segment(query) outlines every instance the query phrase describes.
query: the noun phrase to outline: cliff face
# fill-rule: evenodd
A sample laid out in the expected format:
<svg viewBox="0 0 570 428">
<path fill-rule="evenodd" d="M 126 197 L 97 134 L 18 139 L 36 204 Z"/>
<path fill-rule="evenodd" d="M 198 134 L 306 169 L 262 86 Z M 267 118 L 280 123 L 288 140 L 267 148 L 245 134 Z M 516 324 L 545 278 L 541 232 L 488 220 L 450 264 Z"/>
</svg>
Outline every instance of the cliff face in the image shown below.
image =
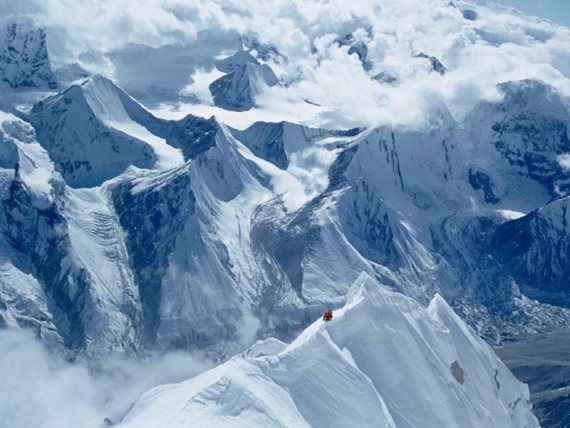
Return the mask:
<svg viewBox="0 0 570 428">
<path fill-rule="evenodd" d="M 25 24 L 11 23 L 6 26 L 4 37 L 0 39 L 0 72 L 3 81 L 7 82 L 12 88 L 23 87 L 46 87 L 54 90 L 57 86 L 50 64 L 46 41 L 46 31 L 41 28 L 29 28 Z"/>
<path fill-rule="evenodd" d="M 197 114 L 215 113 L 244 126 L 229 127 L 220 118 L 188 115 L 169 119 L 155 115 L 108 78 L 95 74 L 22 110 L 16 95 L 43 97 L 52 85 L 45 31 L 18 23 L 7 26 L 0 65 L 5 98 L 0 115 L 0 154 L 1 246 L 8 263 L 3 275 L 0 314 L 3 326 L 34 326 L 74 350 L 196 348 L 235 349 L 257 335 L 291 339 L 326 307 L 344 305 L 349 285 L 363 272 L 393 289 L 426 304 L 438 292 L 485 338 L 500 342 L 523 333 L 568 327 L 568 225 L 567 200 L 570 187 L 569 99 L 563 92 L 537 79 L 499 83 L 496 97 L 475 102 L 459 121 L 442 98 L 432 104 L 422 124 L 331 130 L 290 122 L 255 122 L 256 117 L 271 117 L 284 100 L 307 110 L 309 123 L 313 114 L 331 114 L 331 106 L 315 105 L 312 98 L 277 100 L 307 85 L 307 76 L 279 76 L 283 87 L 267 92 L 267 87 L 279 83 L 273 69 L 281 73 L 295 69 L 276 48 L 250 41 L 234 55 L 238 35 L 200 33 L 181 58 L 185 46 L 171 45 L 155 48 L 130 46 L 110 54 L 109 61 L 141 61 L 152 82 L 161 74 L 149 64 L 183 65 L 178 86 L 189 65 L 204 67 L 195 77 L 200 94 L 210 89 L 215 105 L 192 106 Z M 384 68 L 397 77 L 386 90 L 403 92 L 407 76 L 380 62 L 369 29 L 344 30 L 338 37 L 325 38 L 307 52 L 312 67 L 333 63 L 332 52 L 352 62 L 377 89 L 387 87 L 373 78 Z M 430 55 L 405 52 L 407 64 L 427 79 L 450 84 L 458 63 L 442 53 L 425 50 Z M 441 7 L 450 23 L 460 28 L 484 25 L 471 14 L 463 15 L 451 5 Z M 256 97 L 275 97 L 276 105 L 257 106 Z M 44 90 L 21 91 L 25 85 L 43 85 Z"/>
<path fill-rule="evenodd" d="M 273 339 L 258 342 L 244 353 L 213 369 L 179 384 L 164 385 L 147 392 L 137 401 L 119 423 L 120 427 L 178 427 L 184 425 L 259 427 L 270 426 L 389 427 L 454 426 L 477 427 L 539 427 L 538 422 L 530 410 L 528 388 L 516 380 L 489 347 L 462 322 L 440 296 L 435 297 L 427 310 L 404 296 L 382 290 L 381 286 L 363 273 L 351 288 L 346 306 L 336 311 L 332 321 L 317 320 L 289 345 Z M 437 405 L 426 398 L 437 393 Z"/>
</svg>

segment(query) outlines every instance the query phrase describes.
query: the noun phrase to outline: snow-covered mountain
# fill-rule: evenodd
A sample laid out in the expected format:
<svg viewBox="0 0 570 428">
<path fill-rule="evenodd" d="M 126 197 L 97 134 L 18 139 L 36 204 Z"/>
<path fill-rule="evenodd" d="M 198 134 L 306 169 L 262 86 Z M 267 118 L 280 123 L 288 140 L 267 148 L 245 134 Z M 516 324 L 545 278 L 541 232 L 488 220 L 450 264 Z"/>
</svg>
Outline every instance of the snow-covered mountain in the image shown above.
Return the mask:
<svg viewBox="0 0 570 428">
<path fill-rule="evenodd" d="M 265 88 L 274 86 L 279 82 L 273 71 L 267 64 L 260 64 L 249 61 L 247 57 L 240 59 L 244 64 L 238 67 L 228 74 L 221 77 L 210 84 L 209 88 L 216 106 L 229 110 L 242 111 L 248 110 L 255 106 L 255 97 L 264 91 Z M 233 68 L 230 62 L 224 62 L 222 68 L 229 69 Z M 227 59 L 232 59 L 235 55 Z"/>
<path fill-rule="evenodd" d="M 528 330 L 537 331 L 568 325 L 563 294 L 541 293 L 540 289 L 564 293 L 564 279 L 569 267 L 563 254 L 568 233 L 561 200 L 560 221 L 540 222 L 550 232 L 538 234 L 551 245 L 531 246 L 512 263 L 510 244 L 500 237 L 516 226 L 523 243 L 533 237 L 536 227 L 524 227 L 540 208 L 565 189 L 569 173 L 558 161 L 566 149 L 565 100 L 540 82 L 525 82 L 512 86 L 532 88 L 533 101 L 545 94 L 531 126 L 552 149 L 520 135 L 521 124 L 534 106 L 521 95 L 476 108 L 485 112 L 458 125 L 443 105 L 436 113 L 430 130 L 402 130 L 386 126 L 368 130 L 330 131 L 287 123 L 257 123 L 243 130 L 229 128 L 218 120 L 189 116 L 177 121 L 158 119 L 106 78 L 96 76 L 34 106 L 29 114 L 9 120 L 4 127 L 27 126 L 28 146 L 16 146 L 12 137 L 6 139 L 3 162 L 7 172 L 4 192 L 6 243 L 13 265 L 25 256 L 52 312 L 60 339 L 72 348 L 213 347 L 244 343 L 256 334 L 274 334 L 289 339 L 326 306 L 343 305 L 349 285 L 364 271 L 401 292 L 427 303 L 435 291 L 445 296 L 480 333 L 497 340 Z M 47 229 L 34 217 L 40 214 L 30 196 L 35 190 L 21 161 L 19 177 L 10 179 L 19 154 L 31 145 L 40 149 L 43 157 L 32 165 L 45 165 L 44 202 L 51 210 Z M 119 292 L 129 301 L 108 307 L 100 299 L 93 300 L 101 317 L 108 318 L 116 334 L 95 326 L 89 296 Z M 539 253 L 545 269 L 529 271 L 529 259 Z M 30 242 L 51 242 L 55 249 L 37 248 Z M 53 296 L 54 278 L 62 282 Z M 513 161 L 513 153 L 528 162 Z M 523 293 L 539 301 L 525 301 Z M 22 119 L 35 125 L 34 132 Z"/>
<path fill-rule="evenodd" d="M 242 48 L 232 55 L 228 57 L 215 61 L 216 68 L 224 73 L 231 73 L 243 66 L 247 64 L 260 64 L 253 55 Z"/>
<path fill-rule="evenodd" d="M 336 6 L 298 4 L 242 9 L 225 5 L 168 8 L 165 15 L 177 17 L 133 36 L 126 16 L 124 41 L 113 40 L 113 26 L 93 46 L 89 27 L 71 40 L 53 16 L 45 17 L 46 30 L 30 29 L 28 24 L 9 24 L 0 59 L 0 251 L 0 328 L 32 328 L 47 345 L 70 355 L 202 349 L 220 361 L 263 338 L 272 338 L 201 378 L 150 393 L 124 421 L 136 421 L 172 394 L 199 394 L 205 417 L 221 425 L 229 415 L 242 410 L 230 399 L 218 413 L 207 413 L 219 390 L 200 382 L 221 381 L 220 391 L 231 391 L 225 372 L 249 395 L 264 390 L 268 398 L 248 416 L 261 422 L 316 425 L 332 414 L 323 403 L 314 403 L 314 414 L 296 404 L 309 399 L 298 380 L 281 377 L 280 367 L 301 373 L 309 355 L 323 353 L 321 376 L 342 373 L 344 387 L 367 391 L 367 404 L 385 416 L 386 425 L 406 426 L 406 420 L 433 417 L 434 424 L 452 426 L 462 411 L 472 423 L 534 424 L 514 402 L 528 398 L 482 343 L 457 319 L 444 301 L 479 335 L 496 344 L 525 334 L 570 329 L 568 193 L 570 189 L 570 78 L 568 29 L 505 10 L 466 2 L 387 0 L 377 7 L 333 1 Z M 444 394 L 447 412 L 437 415 L 427 407 L 402 411 L 404 389 L 383 390 L 380 368 L 364 359 L 351 340 L 377 344 L 392 334 L 388 324 L 411 349 L 377 350 L 387 360 L 416 354 L 428 389 L 449 387 L 450 364 L 465 375 L 465 384 Z M 312 325 L 292 346 L 284 347 L 328 308 L 343 308 L 332 323 Z M 47 43 L 54 39 L 59 73 L 52 74 Z M 469 384 L 469 373 L 483 373 L 494 382 Z M 353 282 L 370 276 L 361 294 L 351 289 Z M 379 329 L 368 332 L 362 322 L 368 315 Z M 278 413 L 273 398 L 289 409 Z M 99 20 L 86 4 L 82 13 Z M 468 350 L 478 358 L 461 357 Z M 333 402 L 347 397 L 332 394 Z"/>
<path fill-rule="evenodd" d="M 113 348 L 132 349 L 136 348 L 135 328 L 140 310 L 135 302 L 139 292 L 133 287 L 126 254 L 120 237 L 121 233 L 113 221 L 114 215 L 106 206 L 98 192 L 83 190 L 74 191 L 66 185 L 46 151 L 38 142 L 33 127 L 14 116 L 2 113 L 2 141 L 16 146 L 16 163 L 2 173 L 2 240 L 1 247 L 2 261 L 2 323 L 8 327 L 20 326 L 32 328 L 51 346 L 64 346 L 70 349 L 84 349 L 89 341 L 100 351 Z"/>
<path fill-rule="evenodd" d="M 1 80 L 8 83 L 12 88 L 23 87 L 47 87 L 53 89 L 57 87 L 52 71 L 47 49 L 45 29 L 32 27 L 29 23 L 10 23 L 5 28 L 3 37 L 0 41 L 0 68 Z"/>
<path fill-rule="evenodd" d="M 569 244 L 568 226 L 570 221 L 569 214 L 569 198 L 565 197 L 552 202 L 521 218 L 507 222 L 499 226 L 492 236 L 490 243 L 491 251 L 510 275 L 515 278 L 520 287 L 531 297 L 537 296 L 541 300 L 549 301 L 555 304 L 568 306 L 567 285 L 567 279 L 570 272 L 570 263 L 568 262 Z"/>
<path fill-rule="evenodd" d="M 143 168 L 150 168 L 156 163 L 157 157 L 149 144 L 126 133 L 123 128 L 133 127 L 131 134 L 146 131 L 141 125 L 133 121 L 128 113 L 129 107 L 136 111 L 136 103 L 109 81 L 101 76 L 96 76 L 80 85 L 74 85 L 64 92 L 40 102 L 33 107 L 30 120 L 35 126 L 39 139 L 50 155 L 68 184 L 74 187 L 92 187 L 120 174 L 131 164 Z"/>
<path fill-rule="evenodd" d="M 208 426 L 263 427 L 267 426 L 294 427 L 415 427 L 432 426 L 501 427 L 539 427 L 538 422 L 531 412 L 527 387 L 517 381 L 488 346 L 470 330 L 437 294 L 426 310 L 411 299 L 385 290 L 364 273 L 350 289 L 346 305 L 336 312 L 332 321 L 315 321 L 291 345 L 270 339 L 258 342 L 245 352 L 220 366 L 182 383 L 161 386 L 146 393 L 137 401 L 118 425 L 122 427 L 179 427 L 193 425 Z"/>
</svg>

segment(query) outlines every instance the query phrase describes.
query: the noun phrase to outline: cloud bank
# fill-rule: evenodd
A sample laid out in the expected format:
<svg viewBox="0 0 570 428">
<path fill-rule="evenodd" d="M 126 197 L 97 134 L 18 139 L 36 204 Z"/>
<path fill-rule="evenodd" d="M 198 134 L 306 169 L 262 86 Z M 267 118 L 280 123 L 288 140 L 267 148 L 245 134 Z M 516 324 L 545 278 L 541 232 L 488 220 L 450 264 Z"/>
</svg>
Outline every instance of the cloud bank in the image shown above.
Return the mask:
<svg viewBox="0 0 570 428">
<path fill-rule="evenodd" d="M 120 356 L 103 356 L 88 362 L 68 363 L 47 352 L 39 342 L 29 332 L 20 330 L 0 330 L 0 378 L 2 382 L 0 390 L 0 425 L 13 428 L 41 427 L 46 428 L 101 428 L 106 417 L 117 418 L 143 393 L 157 385 L 185 380 L 211 367 L 211 363 L 197 356 L 183 353 L 168 353 L 139 361 Z"/>
<path fill-rule="evenodd" d="M 155 53 L 175 44 L 182 47 L 187 57 L 176 56 L 175 72 L 168 68 L 168 80 L 176 84 L 172 91 L 197 96 L 209 104 L 206 76 L 215 76 L 212 63 L 192 58 L 202 58 L 210 43 L 213 55 L 220 55 L 223 37 L 227 38 L 228 51 L 235 47 L 235 35 L 242 34 L 278 51 L 281 56 L 267 59 L 287 87 L 272 88 L 260 102 L 266 109 L 283 111 L 286 104 L 300 106 L 307 100 L 322 107 L 317 117 L 309 111 L 311 124 L 332 126 L 394 124 L 424 124 L 429 118 L 429 113 L 442 103 L 447 104 L 457 119 L 478 100 L 499 98 L 495 85 L 509 80 L 540 79 L 570 96 L 570 29 L 496 5 L 444 0 L 396 0 L 348 2 L 344 0 L 250 0 L 246 2 L 235 0 L 188 1 L 180 0 L 109 0 L 78 2 L 67 0 L 33 0 L 23 5 L 0 5 L 5 20 L 24 15 L 49 28 L 50 48 L 57 63 L 79 61 L 92 69 L 114 77 L 123 85 L 145 91 L 133 83 L 144 67 L 144 62 L 135 70 L 138 58 L 149 57 L 148 51 L 127 61 L 134 68 L 129 71 L 119 67 L 120 52 L 135 43 L 151 46 Z M 352 42 L 366 45 L 365 59 L 369 65 L 365 71 L 356 51 L 338 41 L 348 35 L 352 35 Z M 416 57 L 420 52 L 438 58 L 448 70 L 444 76 L 431 72 L 428 59 Z M 374 80 L 379 73 L 387 73 L 396 79 L 392 85 Z M 209 36 L 196 45 L 197 35 L 207 29 Z M 145 83 L 150 90 L 158 84 L 147 76 Z M 157 54 L 155 62 L 168 59 Z M 153 69 L 148 75 L 161 73 Z"/>
</svg>

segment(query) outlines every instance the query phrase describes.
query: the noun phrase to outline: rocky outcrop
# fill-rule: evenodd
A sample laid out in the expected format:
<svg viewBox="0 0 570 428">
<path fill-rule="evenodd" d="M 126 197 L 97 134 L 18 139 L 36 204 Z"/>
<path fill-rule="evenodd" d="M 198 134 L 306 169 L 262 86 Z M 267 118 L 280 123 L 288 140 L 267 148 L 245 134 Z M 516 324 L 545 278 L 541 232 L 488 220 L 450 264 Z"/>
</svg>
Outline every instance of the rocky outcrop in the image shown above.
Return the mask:
<svg viewBox="0 0 570 428">
<path fill-rule="evenodd" d="M 8 83 L 12 88 L 23 87 L 46 87 L 50 89 L 55 89 L 57 85 L 51 69 L 46 42 L 46 33 L 44 28 L 34 28 L 29 25 L 16 23 L 9 23 L 6 28 L 4 38 L 0 40 L 0 79 Z"/>
<path fill-rule="evenodd" d="M 263 92 L 265 88 L 277 85 L 278 80 L 273 71 L 269 66 L 265 64 L 261 65 L 253 63 L 247 63 L 228 74 L 211 83 L 209 88 L 216 106 L 229 110 L 240 111 L 247 111 L 255 106 L 255 97 Z"/>
<path fill-rule="evenodd" d="M 73 187 L 90 187 L 100 185 L 106 180 L 120 174 L 131 164 L 145 169 L 152 167 L 157 159 L 152 147 L 145 142 L 117 129 L 109 121 L 104 108 L 113 110 L 119 113 L 124 110 L 121 90 L 109 81 L 98 75 L 80 85 L 75 85 L 61 93 L 36 104 L 31 111 L 31 119 L 36 129 L 40 143 L 50 154 L 51 159 L 56 163 L 67 184 Z M 116 117 L 119 124 L 123 118 Z"/>
<path fill-rule="evenodd" d="M 424 58 L 429 60 L 431 68 L 431 71 L 435 72 L 441 75 L 443 75 L 447 72 L 447 68 L 441 63 L 439 59 L 433 56 L 430 56 L 422 52 L 414 56 L 417 58 Z"/>
</svg>

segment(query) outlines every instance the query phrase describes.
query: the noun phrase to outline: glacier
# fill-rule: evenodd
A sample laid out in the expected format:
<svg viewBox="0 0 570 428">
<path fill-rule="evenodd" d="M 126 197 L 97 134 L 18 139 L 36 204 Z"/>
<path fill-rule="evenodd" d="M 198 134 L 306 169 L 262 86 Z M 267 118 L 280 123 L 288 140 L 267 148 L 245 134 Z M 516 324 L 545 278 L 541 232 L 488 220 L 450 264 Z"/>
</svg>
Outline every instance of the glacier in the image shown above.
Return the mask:
<svg viewBox="0 0 570 428">
<path fill-rule="evenodd" d="M 0 39 L 0 328 L 31 330 L 50 351 L 72 360 L 117 353 L 140 359 L 153 352 L 202 350 L 222 366 L 178 386 L 160 388 L 138 402 L 125 420 L 147 417 L 171 397 L 176 403 L 186 394 L 199 395 L 200 418 L 223 425 L 237 411 L 245 424 L 315 425 L 341 423 L 319 402 L 314 413 L 298 404 L 308 399 L 299 379 L 281 378 L 272 363 L 300 374 L 310 355 L 324 353 L 322 363 L 347 376 L 343 388 L 367 391 L 367 402 L 388 426 L 414 426 L 429 416 L 435 425 L 454 426 L 460 407 L 475 425 L 500 421 L 505 426 L 536 426 L 528 410 L 528 395 L 477 336 L 496 346 L 570 329 L 568 196 L 570 191 L 570 69 L 567 65 L 568 29 L 491 5 L 441 1 L 387 0 L 376 9 L 367 4 L 326 6 L 290 4 L 283 19 L 265 19 L 281 8 L 261 7 L 239 12 L 225 5 L 167 11 L 186 27 L 166 31 L 160 24 L 151 38 L 133 42 L 127 25 L 124 42 L 101 38 L 104 49 L 89 45 L 89 31 L 72 41 L 42 6 L 33 21 L 6 13 L 6 37 Z M 368 332 L 361 314 L 380 307 L 390 312 L 421 313 L 419 324 L 394 324 L 403 341 L 418 340 L 438 358 L 418 363 L 431 377 L 426 388 L 445 391 L 445 410 L 436 414 L 429 408 L 396 410 L 410 390 L 383 390 L 374 365 L 354 347 L 394 333 L 381 327 L 395 319 L 377 318 L 380 331 Z M 216 394 L 244 393 L 257 413 L 247 414 L 231 399 L 215 412 Z M 467 386 L 452 396 L 438 383 L 451 375 L 454 388 L 463 377 Z M 331 324 L 313 323 L 329 307 L 338 315 Z M 473 371 L 498 383 L 469 384 Z M 370 412 L 345 417 L 369 425 Z M 411 16 L 418 18 L 415 25 L 393 26 Z M 490 391 L 500 399 L 479 409 L 474 403 L 488 403 Z M 461 356 L 475 347 L 478 363 Z M 429 337 L 429 346 L 414 334 L 418 330 Z M 354 328 L 354 342 L 340 330 Z M 387 361 L 393 358 L 382 349 L 375 349 Z M 354 281 L 364 286 L 358 299 Z"/>
<path fill-rule="evenodd" d="M 185 382 L 158 387 L 145 393 L 117 425 L 123 427 L 179 427 L 192 425 L 250 427 L 264 426 L 287 427 L 344 427 L 348 426 L 377 427 L 461 426 L 472 427 L 539 427 L 538 422 L 530 411 L 528 389 L 514 378 L 486 343 L 464 324 L 438 294 L 426 309 L 410 299 L 386 290 L 363 273 L 350 289 L 346 305 L 335 312 L 332 322 L 316 321 L 289 345 L 269 340 L 257 343 L 242 354 L 215 368 Z M 458 367 L 460 376 L 451 367 Z"/>
<path fill-rule="evenodd" d="M 48 54 L 45 29 L 35 27 L 31 22 L 21 21 L 6 25 L 0 52 L 0 71 L 3 81 L 7 83 L 13 88 L 21 86 L 30 87 L 47 87 L 54 90 L 57 86 Z"/>
<path fill-rule="evenodd" d="M 507 96 L 497 103 L 481 103 L 474 114 L 458 125 L 444 105 L 432 113 L 434 123 L 429 129 L 403 130 L 387 126 L 369 129 L 328 130 L 287 123 L 260 122 L 239 131 L 214 118 L 190 116 L 175 121 L 156 117 L 109 79 L 96 75 L 13 116 L 6 116 L 5 183 L 5 225 L 9 238 L 6 244 L 15 265 L 26 254 L 56 316 L 60 338 L 75 350 L 100 349 L 98 343 L 112 342 L 111 348 L 198 347 L 240 344 L 240 326 L 259 324 L 259 335 L 276 334 L 289 340 L 326 306 L 343 304 L 348 287 L 362 271 L 425 304 L 435 292 L 442 294 L 484 337 L 497 342 L 524 333 L 568 326 L 567 309 L 555 293 L 564 293 L 564 279 L 569 266 L 563 252 L 568 238 L 562 193 L 570 174 L 559 162 L 559 154 L 568 150 L 564 119 L 568 115 L 567 100 L 539 81 L 525 81 L 501 87 Z M 542 207 L 561 205 L 561 221 L 540 223 L 552 231 L 552 251 L 540 256 L 553 270 L 540 269 L 542 279 L 530 277 L 523 264 L 512 265 L 501 236 L 540 213 L 556 212 Z M 92 303 L 115 324 L 113 338 L 91 321 Z M 530 146 L 520 124 L 533 117 L 532 127 L 553 150 L 546 152 L 536 141 Z M 47 216 L 47 229 L 35 220 L 15 223 L 16 216 L 27 217 L 34 211 Z M 29 246 L 30 235 L 38 242 L 48 241 L 57 252 Z M 120 292 L 112 300 L 118 303 L 104 310 L 102 294 Z M 523 241 L 536 228 L 517 227 Z M 15 146 L 10 132 L 21 138 L 25 128 L 26 142 Z M 61 281 L 55 299 L 50 288 L 54 277 Z M 514 218 L 502 214 L 508 211 L 522 213 Z M 32 193 L 39 192 L 41 202 L 33 202 Z M 91 324 L 93 333 L 85 334 L 84 324 Z M 539 112 L 530 99 L 543 103 Z M 17 161 L 20 177 L 13 177 Z M 531 247 L 528 255 L 543 250 Z"/>
</svg>

